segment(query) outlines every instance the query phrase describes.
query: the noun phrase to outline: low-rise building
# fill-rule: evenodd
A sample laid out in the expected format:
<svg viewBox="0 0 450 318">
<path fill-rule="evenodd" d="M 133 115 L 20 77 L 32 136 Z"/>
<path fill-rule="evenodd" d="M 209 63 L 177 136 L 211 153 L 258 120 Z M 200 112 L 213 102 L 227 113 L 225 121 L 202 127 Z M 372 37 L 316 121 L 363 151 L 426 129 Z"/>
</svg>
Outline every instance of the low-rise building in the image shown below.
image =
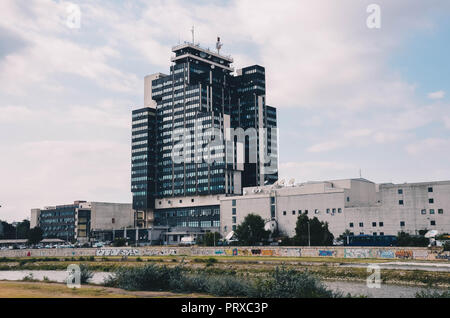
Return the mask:
<svg viewBox="0 0 450 318">
<path fill-rule="evenodd" d="M 31 228 L 40 227 L 43 231 L 43 238 L 58 238 L 67 241 L 76 240 L 82 242 L 88 241 L 96 231 L 110 231 L 134 227 L 134 212 L 131 204 L 90 202 L 82 201 L 76 201 L 72 204 L 48 207 L 41 209 L 31 209 Z"/>
<path fill-rule="evenodd" d="M 269 223 L 275 224 L 283 234 L 291 237 L 295 235 L 296 222 L 299 215 L 306 214 L 311 218 L 316 217 L 321 221 L 328 222 L 330 230 L 336 237 L 348 230 L 356 235 L 364 234 L 369 235 L 396 235 L 402 231 L 412 234 L 418 234 L 420 230 L 437 230 L 441 232 L 450 232 L 450 181 L 417 183 L 393 184 L 377 184 L 365 179 L 347 179 L 341 180 L 318 182 L 312 182 L 287 186 L 276 184 L 272 186 L 245 188 L 242 196 L 225 197 L 221 198 L 220 209 L 220 231 L 224 236 L 236 229 L 248 214 L 258 214 Z"/>
</svg>

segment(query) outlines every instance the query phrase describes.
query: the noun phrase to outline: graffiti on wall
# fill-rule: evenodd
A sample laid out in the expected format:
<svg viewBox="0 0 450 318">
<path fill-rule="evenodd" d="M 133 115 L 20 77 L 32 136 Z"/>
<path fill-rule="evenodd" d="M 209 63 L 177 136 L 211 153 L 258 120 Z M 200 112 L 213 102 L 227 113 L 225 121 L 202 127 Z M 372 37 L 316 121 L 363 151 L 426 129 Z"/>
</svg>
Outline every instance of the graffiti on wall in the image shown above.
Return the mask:
<svg viewBox="0 0 450 318">
<path fill-rule="evenodd" d="M 414 250 L 413 255 L 415 260 L 416 259 L 428 259 L 428 255 L 429 255 L 428 251 L 424 250 Z"/>
<path fill-rule="evenodd" d="M 390 250 L 379 250 L 378 253 L 378 257 L 383 258 L 390 259 L 395 258 L 395 256 L 394 251 Z"/>
<path fill-rule="evenodd" d="M 345 249 L 344 253 L 344 257 L 347 258 L 372 258 L 376 257 L 376 251 L 375 251 L 372 249 Z"/>
<path fill-rule="evenodd" d="M 450 262 L 450 252 L 443 252 L 439 253 L 437 256 L 436 254 L 436 259 L 445 260 L 449 260 Z"/>
<path fill-rule="evenodd" d="M 301 249 L 297 248 L 282 248 L 278 250 L 278 252 L 279 256 L 288 257 L 301 257 Z"/>
<path fill-rule="evenodd" d="M 413 258 L 413 252 L 410 250 L 399 250 L 395 252 L 395 254 L 396 258 L 405 259 L 409 259 Z"/>
<path fill-rule="evenodd" d="M 141 254 L 140 250 L 136 249 L 100 249 L 96 250 L 96 256 L 137 256 L 141 255 Z"/>
<path fill-rule="evenodd" d="M 319 250 L 319 251 L 318 255 L 322 257 L 322 256 L 325 257 L 332 257 L 336 255 L 336 251 L 332 250 Z"/>
</svg>

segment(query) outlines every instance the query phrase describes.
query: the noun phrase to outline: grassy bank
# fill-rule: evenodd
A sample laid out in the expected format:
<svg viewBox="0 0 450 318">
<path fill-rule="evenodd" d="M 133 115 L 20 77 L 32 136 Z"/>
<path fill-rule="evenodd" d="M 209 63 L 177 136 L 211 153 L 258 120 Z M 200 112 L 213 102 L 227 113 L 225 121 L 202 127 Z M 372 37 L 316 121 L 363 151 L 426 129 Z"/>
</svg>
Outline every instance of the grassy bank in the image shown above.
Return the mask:
<svg viewBox="0 0 450 318">
<path fill-rule="evenodd" d="M 65 284 L 37 282 L 12 282 L 0 281 L 0 298 L 198 298 L 211 297 L 203 294 L 185 294 L 166 292 L 132 292 L 114 288 L 91 286 L 83 286 L 79 289 L 69 289 Z"/>
</svg>

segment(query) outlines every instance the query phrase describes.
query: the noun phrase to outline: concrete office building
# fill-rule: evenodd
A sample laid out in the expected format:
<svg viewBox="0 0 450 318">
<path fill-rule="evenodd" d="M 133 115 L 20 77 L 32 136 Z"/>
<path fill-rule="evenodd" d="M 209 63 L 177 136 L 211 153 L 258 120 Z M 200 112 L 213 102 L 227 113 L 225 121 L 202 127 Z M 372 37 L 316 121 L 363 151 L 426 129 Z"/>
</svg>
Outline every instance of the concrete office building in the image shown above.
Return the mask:
<svg viewBox="0 0 450 318">
<path fill-rule="evenodd" d="M 56 238 L 68 241 L 88 242 L 91 238 L 95 236 L 95 232 L 122 230 L 126 228 L 134 228 L 135 216 L 131 204 L 108 203 L 80 201 L 76 201 L 72 204 L 48 207 L 41 209 L 32 209 L 30 227 L 40 227 L 43 231 L 43 238 Z"/>
<path fill-rule="evenodd" d="M 291 237 L 295 235 L 295 228 L 297 219 L 300 214 L 306 214 L 311 218 L 316 217 L 321 221 L 328 222 L 330 230 L 336 237 L 348 230 L 356 235 L 364 234 L 369 235 L 396 235 L 402 231 L 412 234 L 417 234 L 421 230 L 437 230 L 441 232 L 450 232 L 450 181 L 418 183 L 392 184 L 376 184 L 363 178 L 320 182 L 312 182 L 287 186 L 274 185 L 272 186 L 245 188 L 244 195 L 240 196 L 222 198 L 220 202 L 221 228 L 221 233 L 225 235 L 234 230 L 244 219 L 250 213 L 259 215 L 269 223 L 280 230 L 283 234 Z"/>
<path fill-rule="evenodd" d="M 243 187 L 272 184 L 278 179 L 277 124 L 276 109 L 266 104 L 265 69 L 257 64 L 234 72 L 232 58 L 219 53 L 221 45 L 219 38 L 216 53 L 193 43 L 184 43 L 173 48 L 172 64 L 168 75 L 160 73 L 147 76 L 144 81 L 144 107 L 133 111 L 132 138 L 132 179 L 133 207 L 136 212 L 136 224 L 142 228 L 165 228 L 164 240 L 177 242 L 185 235 L 198 235 L 207 231 L 218 231 L 220 227 L 220 199 L 229 195 L 241 195 Z"/>
</svg>

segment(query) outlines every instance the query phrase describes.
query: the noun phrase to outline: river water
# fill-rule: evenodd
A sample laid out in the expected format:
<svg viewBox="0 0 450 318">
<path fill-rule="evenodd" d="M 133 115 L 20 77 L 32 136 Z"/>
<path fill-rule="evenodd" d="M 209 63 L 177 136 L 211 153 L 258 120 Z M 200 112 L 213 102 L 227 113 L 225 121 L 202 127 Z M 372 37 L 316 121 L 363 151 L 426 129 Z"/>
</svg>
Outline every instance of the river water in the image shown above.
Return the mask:
<svg viewBox="0 0 450 318">
<path fill-rule="evenodd" d="M 325 281 L 324 283 L 329 289 L 342 292 L 345 296 L 349 293 L 353 296 L 365 296 L 371 298 L 413 298 L 416 293 L 425 289 L 420 287 L 386 284 L 382 284 L 380 288 L 368 288 L 364 282 L 329 281 Z M 64 271 L 0 271 L 0 280 L 15 281 L 19 281 L 31 274 L 33 279 L 40 280 L 44 280 L 45 277 L 52 281 L 63 283 L 65 282 L 68 276 L 68 272 Z M 112 274 L 104 272 L 96 272 L 92 278 L 91 283 L 96 284 L 101 284 Z M 444 291 L 441 289 L 435 289 L 433 290 Z"/>
</svg>

